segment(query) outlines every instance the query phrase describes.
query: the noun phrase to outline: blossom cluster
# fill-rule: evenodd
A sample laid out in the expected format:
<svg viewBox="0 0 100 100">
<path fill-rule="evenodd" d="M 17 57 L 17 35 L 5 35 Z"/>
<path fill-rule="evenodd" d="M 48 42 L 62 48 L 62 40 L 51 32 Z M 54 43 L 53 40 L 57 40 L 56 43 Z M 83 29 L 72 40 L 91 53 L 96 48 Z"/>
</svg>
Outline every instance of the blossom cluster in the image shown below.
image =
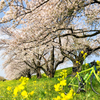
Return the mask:
<svg viewBox="0 0 100 100">
<path fill-rule="evenodd" d="M 18 86 L 16 86 L 13 91 L 12 88 L 13 87 L 8 86 L 7 89 L 8 92 L 6 93 L 10 94 L 8 93 L 12 91 L 13 92 L 13 96 L 12 96 L 14 100 L 16 100 L 16 96 L 17 98 L 20 94 L 22 98 L 22 99 L 26 99 L 33 95 L 34 93 L 34 91 L 32 91 L 28 93 L 26 88 L 26 84 L 29 79 L 30 78 L 22 77 L 18 80 L 21 82 Z"/>
<path fill-rule="evenodd" d="M 55 90 L 57 93 L 58 91 L 60 95 L 55 98 L 52 99 L 55 100 L 69 100 L 73 99 L 73 97 L 75 94 L 73 89 L 70 90 L 67 94 L 68 95 L 64 94 L 63 87 L 64 86 L 68 85 L 67 84 L 66 80 L 67 82 L 67 80 L 64 79 L 67 77 L 67 70 L 62 70 L 62 73 L 61 71 L 60 76 L 61 76 L 63 77 L 57 79 L 60 81 L 58 84 L 54 85 Z"/>
<path fill-rule="evenodd" d="M 5 5 L 6 7 L 6 4 L 4 0 L 1 0 L 0 3 L 0 10 L 2 10 Z"/>
<path fill-rule="evenodd" d="M 81 56 L 85 59 L 87 55 L 88 54 L 83 51 L 81 51 L 81 54 L 84 56 Z M 76 61 L 76 64 L 81 64 L 80 61 Z"/>
<path fill-rule="evenodd" d="M 76 64 L 82 64 L 78 61 L 76 61 Z"/>
<path fill-rule="evenodd" d="M 98 60 L 96 62 L 98 67 L 100 65 L 100 61 Z M 89 64 L 90 63 L 85 63 L 85 66 L 88 66 Z"/>
<path fill-rule="evenodd" d="M 69 100 L 73 99 L 73 97 L 75 94 L 72 88 L 66 96 L 64 93 L 59 94 L 62 96 L 56 96 L 58 97 L 53 99 L 55 100 Z"/>
<path fill-rule="evenodd" d="M 96 61 L 97 65 L 100 65 L 100 61 L 98 60 Z"/>
<path fill-rule="evenodd" d="M 81 54 L 83 54 L 83 58 L 85 59 L 87 55 L 88 54 L 83 52 L 85 51 L 81 51 Z"/>
<path fill-rule="evenodd" d="M 67 70 L 62 70 L 62 72 L 60 72 L 60 76 L 59 74 L 60 78 L 58 78 L 58 81 L 64 80 L 67 76 Z"/>
</svg>

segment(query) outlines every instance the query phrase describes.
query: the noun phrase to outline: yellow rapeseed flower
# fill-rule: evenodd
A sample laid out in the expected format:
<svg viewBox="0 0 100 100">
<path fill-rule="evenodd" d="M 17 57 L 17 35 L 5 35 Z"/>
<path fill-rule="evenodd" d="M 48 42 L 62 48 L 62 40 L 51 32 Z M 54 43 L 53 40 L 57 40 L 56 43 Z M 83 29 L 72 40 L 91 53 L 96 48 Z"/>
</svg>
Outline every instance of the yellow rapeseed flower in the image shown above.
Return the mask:
<svg viewBox="0 0 100 100">
<path fill-rule="evenodd" d="M 85 51 L 81 51 L 81 54 L 85 53 L 83 52 Z"/>
<path fill-rule="evenodd" d="M 62 80 L 61 82 L 60 80 L 60 85 L 65 86 L 66 84 L 66 80 Z"/>
<path fill-rule="evenodd" d="M 20 76 L 22 77 L 18 80 L 21 81 L 23 80 L 23 76 Z"/>
<path fill-rule="evenodd" d="M 36 90 L 36 87 L 35 88 Z"/>
<path fill-rule="evenodd" d="M 41 98 L 38 99 L 41 100 Z"/>
<path fill-rule="evenodd" d="M 46 90 L 44 93 L 47 94 Z"/>
<path fill-rule="evenodd" d="M 23 90 L 21 94 L 23 98 L 27 98 L 28 96 L 27 92 L 24 90 Z"/>
<path fill-rule="evenodd" d="M 29 79 L 30 78 L 24 77 L 23 76 L 18 80 L 21 81 L 27 82 Z"/>
<path fill-rule="evenodd" d="M 62 78 L 64 78 L 64 73 L 66 73 L 66 71 L 62 71 L 60 74 L 62 75 L 59 75 L 63 77 L 57 80 L 60 80 L 60 83 L 59 83 L 55 85 L 54 84 L 55 91 L 59 92 L 60 96 L 58 96 L 55 98 L 52 99 L 55 100 L 70 100 L 71 99 L 72 100 L 74 95 L 75 95 L 74 90 L 72 88 L 67 94 L 66 96 L 64 93 L 62 93 L 63 86 L 67 85 L 66 84 L 66 80 Z M 78 71 L 77 74 L 79 74 Z M 61 81 L 61 79 L 62 79 L 62 80 Z"/>
<path fill-rule="evenodd" d="M 27 84 L 26 83 L 25 81 L 24 81 L 23 80 L 21 84 L 22 86 Z"/>
<path fill-rule="evenodd" d="M 92 98 L 92 100 L 95 100 L 95 98 Z"/>
<path fill-rule="evenodd" d="M 60 81 L 60 78 L 59 78 L 56 80 Z"/>
<path fill-rule="evenodd" d="M 11 89 L 10 85 L 9 87 L 8 85 L 7 90 L 10 91 Z"/>
<path fill-rule="evenodd" d="M 87 54 L 86 52 L 83 56 L 84 60 L 86 58 Z"/>
<path fill-rule="evenodd" d="M 72 93 L 75 91 L 72 89 L 69 91 Z"/>
<path fill-rule="evenodd" d="M 98 60 L 95 62 L 99 65 L 100 65 L 100 61 Z"/>
<path fill-rule="evenodd" d="M 77 64 L 82 64 L 78 61 L 76 61 Z"/>
<path fill-rule="evenodd" d="M 15 97 L 19 94 L 17 94 L 18 92 L 18 87 L 15 87 L 14 92 L 15 93 L 13 93 Z"/>
<path fill-rule="evenodd" d="M 60 94 L 62 95 L 60 96 L 65 97 L 65 94 L 63 93 Z"/>
<path fill-rule="evenodd" d="M 31 95 L 35 94 L 34 93 L 34 91 L 32 91 L 28 94 Z"/>
<path fill-rule="evenodd" d="M 24 89 L 24 87 L 21 83 L 18 87 L 19 92 L 20 91 Z"/>
<path fill-rule="evenodd" d="M 87 53 L 86 53 L 83 55 L 87 56 Z"/>
<path fill-rule="evenodd" d="M 69 99 L 63 98 L 60 100 L 67 100 Z"/>
<path fill-rule="evenodd" d="M 36 83 L 36 81 L 33 81 L 33 83 Z"/>
<path fill-rule="evenodd" d="M 68 93 L 64 98 L 66 99 L 64 100 L 68 100 L 73 99 L 74 90 L 72 88 Z"/>
<path fill-rule="evenodd" d="M 61 71 L 65 73 L 68 71 L 64 69 L 64 70 Z"/>
<path fill-rule="evenodd" d="M 61 97 L 59 96 L 56 96 L 58 97 L 53 99 L 55 100 L 61 100 Z"/>
<path fill-rule="evenodd" d="M 85 66 L 88 66 L 90 64 L 86 63 Z"/>
<path fill-rule="evenodd" d="M 62 89 L 60 84 L 59 83 L 56 85 L 54 85 L 55 91 L 61 91 Z"/>
<path fill-rule="evenodd" d="M 76 72 L 76 74 L 79 74 L 79 72 Z"/>
<path fill-rule="evenodd" d="M 29 79 L 27 76 L 26 78 L 27 82 Z"/>
<path fill-rule="evenodd" d="M 44 77 L 48 76 L 45 74 L 44 74 L 43 73 Z"/>
<path fill-rule="evenodd" d="M 86 55 L 83 55 L 84 60 L 86 57 Z"/>
<path fill-rule="evenodd" d="M 79 61 L 76 61 L 76 63 L 79 63 Z"/>
<path fill-rule="evenodd" d="M 100 71 L 98 71 L 97 74 L 98 76 L 100 73 Z"/>
</svg>

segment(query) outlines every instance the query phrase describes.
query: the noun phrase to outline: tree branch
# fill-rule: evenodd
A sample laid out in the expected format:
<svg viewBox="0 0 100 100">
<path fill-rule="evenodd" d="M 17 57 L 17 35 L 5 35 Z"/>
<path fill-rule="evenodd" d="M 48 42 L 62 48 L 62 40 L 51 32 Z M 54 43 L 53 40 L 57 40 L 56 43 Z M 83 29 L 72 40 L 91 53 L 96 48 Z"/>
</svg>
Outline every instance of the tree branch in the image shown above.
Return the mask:
<svg viewBox="0 0 100 100">
<path fill-rule="evenodd" d="M 61 61 L 58 61 L 55 66 L 55 71 L 56 69 L 57 68 L 59 64 L 63 63 L 66 57 L 64 56 Z"/>
<path fill-rule="evenodd" d="M 34 68 L 35 69 L 33 66 L 26 61 L 23 62 L 31 68 Z"/>
</svg>

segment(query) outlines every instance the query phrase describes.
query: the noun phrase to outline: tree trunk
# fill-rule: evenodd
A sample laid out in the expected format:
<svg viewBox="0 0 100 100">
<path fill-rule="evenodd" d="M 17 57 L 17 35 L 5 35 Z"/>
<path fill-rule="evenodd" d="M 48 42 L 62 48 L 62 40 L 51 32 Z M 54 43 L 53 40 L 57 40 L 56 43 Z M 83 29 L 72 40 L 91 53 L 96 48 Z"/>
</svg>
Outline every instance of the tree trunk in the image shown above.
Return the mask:
<svg viewBox="0 0 100 100">
<path fill-rule="evenodd" d="M 50 76 L 48 77 L 53 78 L 55 73 L 54 70 L 54 45 L 53 48 L 51 51 L 51 56 L 50 69 Z"/>
<path fill-rule="evenodd" d="M 37 71 L 37 76 L 38 80 L 40 78 L 42 78 L 41 71 L 40 73 L 40 68 L 38 68 Z"/>
<path fill-rule="evenodd" d="M 82 62 L 81 60 L 80 64 L 79 64 L 75 62 L 73 62 L 72 74 L 76 74 L 76 72 L 80 72 L 82 69 L 83 60 Z"/>
<path fill-rule="evenodd" d="M 52 71 L 51 73 L 50 71 L 50 76 L 48 77 L 53 78 L 54 78 L 55 72 L 56 71 Z"/>
<path fill-rule="evenodd" d="M 28 71 L 27 77 L 30 79 L 31 79 L 30 68 Z"/>
<path fill-rule="evenodd" d="M 42 78 L 41 71 L 40 73 L 40 68 L 37 68 L 36 73 L 37 71 L 37 76 L 38 80 L 40 78 Z M 37 63 L 37 66 L 41 65 L 40 64 L 39 60 Z"/>
</svg>

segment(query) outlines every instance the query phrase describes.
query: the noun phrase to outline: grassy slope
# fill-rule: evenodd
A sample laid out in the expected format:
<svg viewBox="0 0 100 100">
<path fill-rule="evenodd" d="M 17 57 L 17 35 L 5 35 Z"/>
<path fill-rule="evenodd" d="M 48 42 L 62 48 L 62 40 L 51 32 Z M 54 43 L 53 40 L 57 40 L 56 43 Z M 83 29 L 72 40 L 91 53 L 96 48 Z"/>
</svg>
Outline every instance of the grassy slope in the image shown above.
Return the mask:
<svg viewBox="0 0 100 100">
<path fill-rule="evenodd" d="M 58 70 L 55 75 L 55 77 L 50 79 L 51 78 L 46 78 L 43 74 L 43 78 L 39 79 L 36 78 L 36 76 L 33 76 L 32 79 L 29 80 L 27 84 L 27 91 L 30 92 L 34 90 L 34 92 L 33 96 L 31 100 L 39 100 L 40 97 L 41 99 L 42 100 L 52 100 L 52 98 L 57 97 L 59 94 L 58 93 L 54 91 L 54 85 L 58 83 L 57 77 L 58 79 L 59 75 L 59 72 L 60 74 L 61 70 Z M 89 84 L 85 87 L 87 88 L 87 92 L 85 93 L 76 94 L 76 97 L 75 95 L 74 100 L 100 100 L 100 96 L 96 95 L 92 90 Z M 3 96 L 5 97 L 6 95 L 6 98 L 3 98 L 0 97 L 0 100 L 7 100 L 9 99 L 5 99 L 7 98 L 7 90 L 6 91 L 7 86 L 11 86 L 12 88 L 12 89 L 19 84 L 19 81 L 17 80 L 12 80 L 14 81 L 10 81 L 0 82 L 0 96 Z M 72 69 L 70 68 L 67 69 L 68 74 L 70 74 Z"/>
</svg>

